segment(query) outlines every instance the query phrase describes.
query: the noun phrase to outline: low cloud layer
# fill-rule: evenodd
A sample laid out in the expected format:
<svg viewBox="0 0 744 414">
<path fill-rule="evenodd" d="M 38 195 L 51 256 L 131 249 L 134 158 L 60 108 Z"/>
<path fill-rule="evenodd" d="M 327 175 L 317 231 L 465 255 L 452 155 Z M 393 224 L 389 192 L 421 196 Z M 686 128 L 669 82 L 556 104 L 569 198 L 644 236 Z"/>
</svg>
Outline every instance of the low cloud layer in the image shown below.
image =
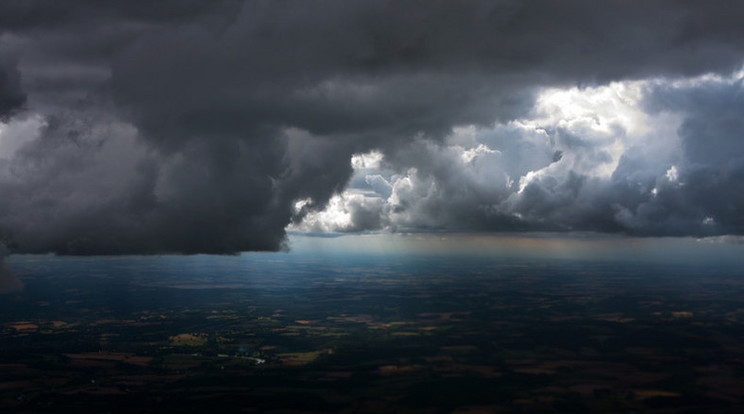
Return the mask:
<svg viewBox="0 0 744 414">
<path fill-rule="evenodd" d="M 0 7 L 0 236 L 15 252 L 54 252 L 63 254 L 184 253 L 282 249 L 287 225 L 310 231 L 357 231 L 398 228 L 509 231 L 535 230 L 624 232 L 635 234 L 743 234 L 741 207 L 741 81 L 731 77 L 744 59 L 744 7 L 732 2 L 601 2 L 381 2 L 343 1 L 325 3 L 229 0 L 209 2 L 165 1 L 145 7 L 129 1 L 70 1 L 4 1 Z M 560 100 L 551 103 L 547 91 L 571 91 L 573 86 L 607 88 L 614 80 L 643 90 L 616 92 L 633 102 L 625 112 L 640 119 L 612 119 L 612 108 L 605 108 L 600 129 L 580 116 L 564 113 Z M 367 167 L 349 163 L 354 154 L 381 154 Z M 710 79 L 684 85 L 684 81 L 707 74 Z"/>
</svg>

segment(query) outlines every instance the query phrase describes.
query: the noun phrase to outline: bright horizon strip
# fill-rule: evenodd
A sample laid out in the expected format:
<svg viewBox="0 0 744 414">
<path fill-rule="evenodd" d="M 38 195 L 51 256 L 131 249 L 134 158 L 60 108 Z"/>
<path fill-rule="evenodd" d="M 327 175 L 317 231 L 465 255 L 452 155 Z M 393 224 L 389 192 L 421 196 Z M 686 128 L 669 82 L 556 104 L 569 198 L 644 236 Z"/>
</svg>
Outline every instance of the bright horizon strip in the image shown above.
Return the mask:
<svg viewBox="0 0 744 414">
<path fill-rule="evenodd" d="M 689 264 L 693 263 L 731 265 L 744 265 L 744 244 L 733 243 L 714 239 L 698 239 L 686 237 L 659 238 L 655 237 L 644 238 L 585 234 L 539 234 L 509 235 L 482 233 L 402 233 L 339 234 L 322 236 L 293 233 L 289 236 L 290 254 L 327 256 L 342 255 L 419 256 L 433 255 L 448 256 L 474 256 L 500 258 L 531 259 L 531 258 L 648 262 Z"/>
</svg>

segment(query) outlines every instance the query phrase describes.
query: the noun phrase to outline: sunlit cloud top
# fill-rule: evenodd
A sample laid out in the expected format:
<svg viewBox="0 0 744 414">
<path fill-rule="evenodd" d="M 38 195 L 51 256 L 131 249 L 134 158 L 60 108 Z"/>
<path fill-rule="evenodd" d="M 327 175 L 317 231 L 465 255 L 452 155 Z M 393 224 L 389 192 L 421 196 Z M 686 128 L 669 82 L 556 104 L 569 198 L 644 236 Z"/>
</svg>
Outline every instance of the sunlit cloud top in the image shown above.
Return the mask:
<svg viewBox="0 0 744 414">
<path fill-rule="evenodd" d="M 697 142 L 710 139 L 704 135 L 691 135 L 687 129 L 694 118 L 711 110 L 709 101 L 695 102 L 707 91 L 735 95 L 741 93 L 741 70 L 727 76 L 707 74 L 693 78 L 622 81 L 594 87 L 544 88 L 538 93 L 529 116 L 489 126 L 468 125 L 455 127 L 442 143 L 419 138 L 387 160 L 379 151 L 352 156 L 354 175 L 347 188 L 333 197 L 324 209 L 308 213 L 303 220 L 290 226 L 291 230 L 309 232 L 344 232 L 365 230 L 448 229 L 452 230 L 511 229 L 593 231 L 642 235 L 709 235 L 741 232 L 741 217 L 733 198 L 728 209 L 713 205 L 698 193 L 706 190 L 696 181 L 706 177 L 732 196 L 740 185 L 731 179 L 739 174 L 744 161 L 741 140 L 743 130 L 732 131 L 727 138 L 732 149 L 724 163 L 701 163 L 696 160 L 707 152 L 718 152 Z M 718 114 L 707 114 L 703 122 L 714 125 L 731 121 L 727 109 Z M 670 94 L 676 94 L 686 105 L 664 98 Z M 414 155 L 400 156 L 405 151 L 416 152 L 415 163 L 410 163 Z M 369 157 L 374 163 L 361 163 Z"/>
</svg>

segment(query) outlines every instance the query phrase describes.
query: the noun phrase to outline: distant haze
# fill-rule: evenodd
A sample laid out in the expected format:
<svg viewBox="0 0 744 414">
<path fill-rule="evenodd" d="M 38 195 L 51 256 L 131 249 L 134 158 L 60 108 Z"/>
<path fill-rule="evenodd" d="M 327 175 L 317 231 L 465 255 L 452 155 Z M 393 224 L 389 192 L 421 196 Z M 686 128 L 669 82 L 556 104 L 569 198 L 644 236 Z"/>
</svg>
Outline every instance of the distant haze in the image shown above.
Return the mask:
<svg viewBox="0 0 744 414">
<path fill-rule="evenodd" d="M 290 235 L 289 242 L 294 255 L 329 259 L 363 255 L 385 257 L 391 260 L 399 260 L 407 256 L 456 261 L 463 259 L 483 260 L 497 262 L 524 262 L 549 260 L 619 262 L 642 264 L 656 264 L 661 266 L 698 264 L 708 266 L 718 266 L 730 269 L 740 269 L 744 264 L 744 256 L 741 246 L 727 242 L 689 238 L 636 238 L 582 234 L 561 235 L 553 234 L 508 235 L 461 233 L 436 234 L 432 233 L 398 233 L 386 234 L 348 235 L 329 238 L 310 237 L 299 234 Z"/>
<path fill-rule="evenodd" d="M 3 246 L 0 246 L 0 294 L 5 294 L 13 292 L 22 289 L 23 285 L 17 278 L 9 266 L 5 263 L 5 259 L 7 252 Z"/>
</svg>

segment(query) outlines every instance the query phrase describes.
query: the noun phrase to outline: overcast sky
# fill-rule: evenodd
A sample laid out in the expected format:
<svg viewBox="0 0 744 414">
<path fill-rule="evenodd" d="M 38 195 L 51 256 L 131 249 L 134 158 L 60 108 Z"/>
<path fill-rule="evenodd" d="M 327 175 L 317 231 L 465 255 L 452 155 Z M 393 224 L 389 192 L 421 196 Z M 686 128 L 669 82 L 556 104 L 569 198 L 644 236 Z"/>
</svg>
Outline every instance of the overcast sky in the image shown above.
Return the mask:
<svg viewBox="0 0 744 414">
<path fill-rule="evenodd" d="M 689 236 L 733 240 L 744 231 L 744 2 L 730 1 L 285 1 L 7 0 L 0 2 L 0 238 L 13 252 L 54 252 L 62 254 L 211 253 L 282 249 L 288 232 L 522 232 L 595 233 L 633 236 Z"/>
</svg>

